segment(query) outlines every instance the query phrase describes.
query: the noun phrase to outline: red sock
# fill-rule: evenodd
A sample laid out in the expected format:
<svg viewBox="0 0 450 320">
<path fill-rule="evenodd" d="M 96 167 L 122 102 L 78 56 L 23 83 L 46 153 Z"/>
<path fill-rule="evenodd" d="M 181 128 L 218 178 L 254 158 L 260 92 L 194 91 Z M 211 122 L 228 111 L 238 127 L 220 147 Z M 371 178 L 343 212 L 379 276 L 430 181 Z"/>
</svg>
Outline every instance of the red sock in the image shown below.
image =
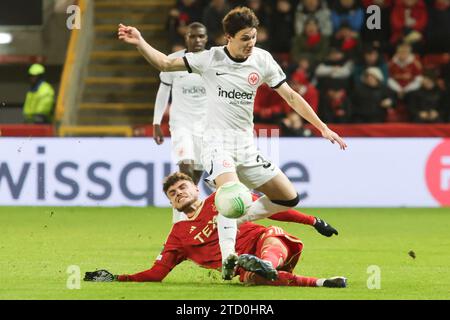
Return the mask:
<svg viewBox="0 0 450 320">
<path fill-rule="evenodd" d="M 289 272 L 283 271 L 278 271 L 278 279 L 274 281 L 267 280 L 260 276 L 250 272 L 245 271 L 243 278 L 242 276 L 242 281 L 251 284 L 261 285 L 284 286 L 293 286 L 312 287 L 316 287 L 317 278 L 311 277 L 306 277 L 293 274 Z"/>
<path fill-rule="evenodd" d="M 273 285 L 278 286 L 291 286 L 312 287 L 316 287 L 316 282 L 317 278 L 311 277 L 307 277 L 296 275 L 292 273 L 284 271 L 278 271 L 278 279 L 275 281 L 273 281 Z"/>
<path fill-rule="evenodd" d="M 289 209 L 289 210 L 273 214 L 273 215 L 268 218 L 270 219 L 280 221 L 290 222 L 294 222 L 302 224 L 313 225 L 315 221 L 315 217 L 313 216 L 307 215 L 301 212 L 297 211 L 293 209 Z"/>
<path fill-rule="evenodd" d="M 308 287 L 315 287 L 317 286 L 316 281 L 317 283 L 318 278 L 312 277 L 306 277 L 298 275 L 294 275 L 296 279 L 297 286 Z"/>
<path fill-rule="evenodd" d="M 274 268 L 278 268 L 278 267 L 283 265 L 286 259 L 288 254 L 287 255 L 288 250 L 285 246 L 285 245 L 280 243 L 280 245 L 272 245 L 270 244 L 262 247 L 260 257 L 262 260 L 269 261 L 271 262 Z"/>
</svg>

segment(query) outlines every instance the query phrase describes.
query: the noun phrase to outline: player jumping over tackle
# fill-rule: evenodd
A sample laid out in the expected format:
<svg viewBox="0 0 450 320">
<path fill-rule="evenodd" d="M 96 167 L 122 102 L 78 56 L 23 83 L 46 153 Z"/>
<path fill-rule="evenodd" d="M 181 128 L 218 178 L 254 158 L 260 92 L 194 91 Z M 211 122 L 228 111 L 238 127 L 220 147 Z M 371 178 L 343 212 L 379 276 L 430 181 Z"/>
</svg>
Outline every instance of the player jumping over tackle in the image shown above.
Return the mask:
<svg viewBox="0 0 450 320">
<path fill-rule="evenodd" d="M 230 11 L 221 22 L 228 42 L 226 46 L 216 47 L 197 53 L 187 53 L 184 57 L 170 58 L 147 43 L 136 28 L 120 24 L 118 30 L 118 38 L 127 43 L 135 45 L 148 62 L 161 71 L 176 71 L 187 70 L 201 75 L 206 84 L 208 105 L 205 130 L 202 147 L 202 165 L 209 174 L 208 179 L 218 188 L 228 182 L 242 182 L 250 189 L 254 189 L 264 194 L 247 209 L 246 217 L 251 220 L 264 218 L 296 206 L 299 202 L 299 196 L 294 186 L 280 169 L 261 155 L 254 144 L 253 129 L 253 106 L 257 88 L 265 82 L 280 94 L 294 110 L 320 131 L 323 137 L 345 149 L 347 146 L 341 137 L 331 130 L 321 121 L 307 102 L 286 83 L 286 76 L 269 52 L 255 47 L 257 30 L 259 22 L 253 11 L 245 7 L 239 7 Z M 222 278 L 231 279 L 238 258 L 235 252 L 236 246 L 237 224 L 235 219 L 228 219 L 221 214 L 217 216 L 218 223 L 219 243 L 223 259 Z"/>
<path fill-rule="evenodd" d="M 186 214 L 187 220 L 174 224 L 166 242 L 163 250 L 156 260 L 152 268 L 135 274 L 114 275 L 105 269 L 92 272 L 86 272 L 84 280 L 100 282 L 120 281 L 153 282 L 162 281 L 173 268 L 185 260 L 190 260 L 205 268 L 220 270 L 222 262 L 216 225 L 218 214 L 214 206 L 214 193 L 203 201 L 199 200 L 199 190 L 190 177 L 182 173 L 174 173 L 165 180 L 163 188 L 173 207 Z M 240 254 L 232 276 L 239 275 L 239 280 L 247 284 L 284 286 L 335 287 L 341 288 L 346 286 L 346 278 L 342 277 L 322 278 L 308 277 L 292 274 L 301 254 L 303 245 L 299 239 L 287 233 L 279 227 L 266 227 L 249 222 L 238 221 L 239 226 L 236 247 L 236 251 Z M 318 224 L 315 217 L 305 215 L 291 209 L 272 216 L 271 218 L 286 221 L 293 221 L 313 225 L 323 235 L 330 236 L 338 233 L 333 227 L 321 220 Z"/>
</svg>

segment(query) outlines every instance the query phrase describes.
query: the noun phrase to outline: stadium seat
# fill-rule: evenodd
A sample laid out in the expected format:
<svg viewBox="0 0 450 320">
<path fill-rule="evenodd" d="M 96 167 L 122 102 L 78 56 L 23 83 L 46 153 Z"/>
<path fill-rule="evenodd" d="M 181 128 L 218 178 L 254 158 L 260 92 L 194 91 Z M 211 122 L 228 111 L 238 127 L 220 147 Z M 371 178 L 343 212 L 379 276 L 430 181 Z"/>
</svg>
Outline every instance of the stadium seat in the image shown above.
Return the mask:
<svg viewBox="0 0 450 320">
<path fill-rule="evenodd" d="M 444 54 L 427 54 L 422 58 L 422 62 L 425 69 L 431 69 L 440 68 L 441 66 L 450 62 L 450 54 L 446 53 L 442 53 Z"/>
</svg>

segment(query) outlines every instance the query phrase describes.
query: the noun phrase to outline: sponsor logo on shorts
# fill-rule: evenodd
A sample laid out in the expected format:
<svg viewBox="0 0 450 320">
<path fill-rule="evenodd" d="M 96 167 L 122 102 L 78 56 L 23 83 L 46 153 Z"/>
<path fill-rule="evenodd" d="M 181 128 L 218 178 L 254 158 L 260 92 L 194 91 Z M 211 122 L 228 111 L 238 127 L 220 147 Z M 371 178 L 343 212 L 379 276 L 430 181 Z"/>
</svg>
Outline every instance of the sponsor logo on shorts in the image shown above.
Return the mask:
<svg viewBox="0 0 450 320">
<path fill-rule="evenodd" d="M 226 160 L 223 161 L 223 165 L 225 168 L 229 168 L 233 167 L 233 164 L 230 162 Z"/>
</svg>

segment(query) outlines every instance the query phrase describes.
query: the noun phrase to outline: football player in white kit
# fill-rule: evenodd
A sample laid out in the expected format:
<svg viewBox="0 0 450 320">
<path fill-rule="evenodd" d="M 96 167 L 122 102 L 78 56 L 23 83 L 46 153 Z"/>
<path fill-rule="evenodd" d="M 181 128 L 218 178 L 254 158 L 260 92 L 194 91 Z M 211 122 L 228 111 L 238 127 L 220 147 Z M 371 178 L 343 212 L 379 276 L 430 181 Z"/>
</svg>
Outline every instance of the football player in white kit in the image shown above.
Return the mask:
<svg viewBox="0 0 450 320">
<path fill-rule="evenodd" d="M 265 195 L 253 202 L 243 219 L 249 221 L 263 218 L 297 205 L 299 201 L 299 196 L 294 186 L 280 169 L 260 155 L 253 142 L 253 104 L 258 86 L 265 82 L 280 94 L 293 109 L 320 131 L 323 137 L 338 145 L 343 151 L 347 146 L 343 139 L 329 128 L 319 118 L 308 103 L 286 83 L 286 76 L 268 51 L 255 47 L 257 32 L 258 20 L 253 11 L 245 7 L 237 7 L 229 12 L 222 22 L 227 41 L 227 46 L 215 47 L 197 54 L 187 53 L 184 57 L 170 58 L 147 43 L 136 28 L 119 24 L 118 35 L 120 40 L 135 45 L 148 62 L 161 71 L 174 71 L 187 70 L 201 75 L 206 82 L 208 104 L 202 159 L 205 170 L 209 173 L 209 178 L 218 187 L 230 181 L 240 181 L 250 188 L 261 192 Z M 237 229 L 237 221 L 218 214 L 217 221 L 220 246 L 223 260 L 222 275 L 223 279 L 231 279 L 234 273 L 237 257 L 235 253 L 235 241 Z"/>
<path fill-rule="evenodd" d="M 206 86 L 203 79 L 200 75 L 186 71 L 176 71 L 174 72 L 160 72 L 160 78 L 161 82 L 156 97 L 153 122 L 153 134 L 155 142 L 159 145 L 164 142 L 164 137 L 160 125 L 165 111 L 168 105 L 170 94 L 172 94 L 172 99 L 169 117 L 169 126 L 171 134 L 172 150 L 172 157 L 179 166 L 180 171 L 190 176 L 197 185 L 203 173 L 203 167 L 201 163 L 201 153 L 202 137 L 204 132 L 207 106 Z M 186 49 L 175 52 L 169 55 L 171 58 L 182 57 L 188 52 L 198 53 L 204 50 L 208 39 L 206 27 L 202 23 L 195 22 L 188 25 L 185 37 Z M 186 219 L 186 214 L 178 212 L 174 207 L 172 221 L 174 223 Z"/>
</svg>

